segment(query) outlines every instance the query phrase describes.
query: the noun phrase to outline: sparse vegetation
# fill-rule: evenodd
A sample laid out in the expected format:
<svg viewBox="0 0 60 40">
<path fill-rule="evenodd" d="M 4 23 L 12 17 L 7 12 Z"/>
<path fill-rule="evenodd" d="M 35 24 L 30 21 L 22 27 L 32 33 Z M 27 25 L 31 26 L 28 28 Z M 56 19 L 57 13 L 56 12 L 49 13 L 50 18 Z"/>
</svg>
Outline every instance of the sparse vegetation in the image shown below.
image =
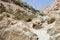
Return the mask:
<svg viewBox="0 0 60 40">
<path fill-rule="evenodd" d="M 23 7 L 23 3 L 19 3 L 21 2 L 18 0 L 13 0 L 13 1 L 15 4 L 20 6 Z"/>
<path fill-rule="evenodd" d="M 25 3 L 21 2 L 19 1 L 21 0 L 13 0 L 13 1 L 15 4 L 21 6 L 19 7 L 27 8 L 34 11 L 35 13 L 35 9 Z"/>
<path fill-rule="evenodd" d="M 19 20 L 23 20 L 28 22 L 32 20 L 34 17 L 35 19 L 35 16 L 31 14 L 32 15 L 28 15 L 27 13 L 17 13 L 13 15 Z"/>
<path fill-rule="evenodd" d="M 0 5 L 0 14 L 3 12 L 5 12 L 5 9 L 3 4 L 1 2 Z"/>
<path fill-rule="evenodd" d="M 7 12 L 8 14 L 10 10 L 10 13 L 11 13 L 10 9 L 9 11 L 6 9 L 2 3 L 0 3 L 0 14 L 3 12 Z"/>
<path fill-rule="evenodd" d="M 5 12 L 5 9 L 0 9 L 0 14 L 3 12 Z"/>
<path fill-rule="evenodd" d="M 0 14 L 3 12 L 12 13 L 12 11 L 10 10 L 8 10 L 4 8 L 0 8 Z"/>
</svg>

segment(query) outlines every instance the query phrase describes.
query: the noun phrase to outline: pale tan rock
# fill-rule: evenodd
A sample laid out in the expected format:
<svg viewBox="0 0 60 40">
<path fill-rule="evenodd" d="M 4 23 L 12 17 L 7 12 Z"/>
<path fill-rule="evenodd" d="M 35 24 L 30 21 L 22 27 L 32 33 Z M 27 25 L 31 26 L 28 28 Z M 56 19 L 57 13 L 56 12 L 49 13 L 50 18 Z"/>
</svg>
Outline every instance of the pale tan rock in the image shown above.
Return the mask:
<svg viewBox="0 0 60 40">
<path fill-rule="evenodd" d="M 60 38 L 60 20 L 57 20 L 56 22 L 55 25 L 53 25 L 53 27 L 49 29 L 48 29 L 48 33 L 50 34 L 51 38 L 50 40 L 52 39 L 52 40 L 60 40 L 60 39 L 59 39 Z M 59 37 L 59 38 L 58 38 Z"/>
<path fill-rule="evenodd" d="M 34 18 L 32 21 L 33 25 L 32 27 L 35 29 L 41 29 L 42 27 L 43 21 L 42 17 L 36 17 L 38 18 Z"/>
<path fill-rule="evenodd" d="M 36 34 L 32 33 L 26 25 L 24 25 L 21 21 L 17 23 L 8 28 L 7 28 L 3 31 L 1 35 L 3 39 L 4 38 L 6 40 L 38 40 L 38 38 Z"/>
<path fill-rule="evenodd" d="M 55 21 L 60 19 L 60 11 L 53 11 L 49 12 L 49 13 L 46 18 L 45 21 L 47 21 L 48 24 L 54 23 Z"/>
<path fill-rule="evenodd" d="M 12 13 L 12 14 L 18 12 L 24 12 L 26 10 L 21 7 L 17 5 L 11 3 L 7 3 L 2 1 L 0 1 L 0 4 L 2 4 L 7 12 Z"/>
<path fill-rule="evenodd" d="M 48 40 L 60 40 L 60 33 L 57 34 L 49 38 L 51 39 Z"/>
<path fill-rule="evenodd" d="M 46 22 L 47 20 L 47 24 L 49 24 L 45 26 L 47 26 L 47 32 L 50 36 L 50 39 L 48 40 L 60 40 L 60 0 L 53 0 L 53 2 L 51 4 L 44 8 L 40 10 L 40 14 L 41 13 L 45 15 L 44 17 L 45 18 L 41 17 L 46 20 L 43 20 Z"/>
<path fill-rule="evenodd" d="M 38 36 L 30 30 L 30 29 L 26 24 L 25 25 L 23 21 L 21 21 L 15 20 L 13 15 L 6 13 L 2 13 L 4 14 L 0 14 L 0 18 L 2 16 L 3 17 L 1 21 L 0 22 L 0 40 L 38 40 Z M 9 15 L 9 16 L 8 17 L 8 15 Z"/>
</svg>

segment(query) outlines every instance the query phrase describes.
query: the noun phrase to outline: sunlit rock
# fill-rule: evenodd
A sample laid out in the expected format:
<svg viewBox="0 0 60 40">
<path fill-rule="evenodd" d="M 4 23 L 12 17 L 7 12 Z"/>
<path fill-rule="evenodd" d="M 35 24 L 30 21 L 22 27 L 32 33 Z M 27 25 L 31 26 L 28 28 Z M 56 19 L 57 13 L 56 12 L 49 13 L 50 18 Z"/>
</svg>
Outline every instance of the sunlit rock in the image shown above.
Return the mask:
<svg viewBox="0 0 60 40">
<path fill-rule="evenodd" d="M 43 28 L 42 25 L 44 21 L 43 21 L 42 17 L 37 17 L 39 18 L 36 18 L 32 20 L 33 26 L 31 26 L 35 29 L 39 29 Z"/>
<path fill-rule="evenodd" d="M 25 25 L 23 21 L 21 21 L 15 20 L 13 15 L 6 13 L 2 13 L 4 14 L 0 14 L 0 19 L 1 19 L 0 22 L 0 40 L 38 40 L 38 36 L 30 30 L 30 28 L 26 25 Z M 1 18 L 2 17 L 2 20 Z"/>
</svg>

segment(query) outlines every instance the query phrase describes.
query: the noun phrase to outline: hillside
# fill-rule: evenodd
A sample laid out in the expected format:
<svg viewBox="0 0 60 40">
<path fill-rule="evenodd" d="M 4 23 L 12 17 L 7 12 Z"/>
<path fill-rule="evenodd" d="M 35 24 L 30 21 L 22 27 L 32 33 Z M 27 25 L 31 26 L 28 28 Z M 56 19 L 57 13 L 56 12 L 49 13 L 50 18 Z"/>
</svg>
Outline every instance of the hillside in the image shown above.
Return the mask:
<svg viewBox="0 0 60 40">
<path fill-rule="evenodd" d="M 8 0 L 3 0 L 2 1 L 0 0 L 0 40 L 38 40 L 38 36 L 30 30 L 30 26 L 25 23 L 32 21 L 33 18 L 36 18 L 35 12 L 34 11 L 37 11 L 31 7 L 29 5 L 25 4 L 26 3 L 20 2 L 19 0 L 17 1 L 15 0 L 13 1 L 10 0 L 9 2 Z M 19 2 L 18 1 L 19 1 Z"/>
<path fill-rule="evenodd" d="M 51 4 L 40 10 L 36 10 L 31 6 L 26 3 L 27 2 L 23 2 L 20 0 L 0 0 L 0 40 L 43 40 L 41 39 L 47 40 L 43 38 L 46 38 L 50 40 L 60 40 L 60 0 L 53 0 Z"/>
</svg>

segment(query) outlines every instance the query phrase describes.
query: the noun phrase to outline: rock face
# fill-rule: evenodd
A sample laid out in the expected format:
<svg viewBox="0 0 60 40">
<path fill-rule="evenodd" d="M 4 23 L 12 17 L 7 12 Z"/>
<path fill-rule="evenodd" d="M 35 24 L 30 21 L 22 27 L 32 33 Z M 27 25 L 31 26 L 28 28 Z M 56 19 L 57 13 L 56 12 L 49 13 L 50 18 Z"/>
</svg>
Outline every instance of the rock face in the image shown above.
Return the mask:
<svg viewBox="0 0 60 40">
<path fill-rule="evenodd" d="M 30 6 L 28 4 L 18 0 L 12 0 L 12 3 L 11 0 L 1 0 L 3 1 L 0 0 L 0 40 L 39 40 L 38 36 L 34 33 L 32 32 L 31 28 L 35 29 L 35 30 L 39 29 L 43 29 L 46 28 L 47 32 L 50 36 L 50 39 L 48 40 L 60 40 L 60 0 L 53 0 L 53 2 L 51 4 L 44 8 L 40 10 L 41 11 L 36 10 Z M 10 3 L 9 4 L 9 2 L 10 2 Z"/>
<path fill-rule="evenodd" d="M 21 2 L 21 3 L 18 2 L 18 3 L 15 1 L 17 4 L 14 3 L 14 0 L 12 4 L 11 0 L 2 0 L 2 1 L 0 0 L 0 40 L 37 40 L 39 39 L 37 35 L 31 31 L 30 26 L 26 24 L 26 21 L 28 22 L 32 21 L 33 18 L 36 18 L 34 17 L 35 15 L 32 12 L 35 12 L 33 11 L 31 12 L 32 8 L 30 9 L 28 8 L 28 5 L 23 4 L 22 6 L 27 6 L 26 9 L 22 7 L 21 7 L 21 3 L 23 3 Z M 19 4 L 18 6 L 17 4 Z M 29 15 L 28 13 L 30 13 Z M 28 10 L 27 9 L 28 9 Z M 26 21 L 25 21 L 26 20 Z M 28 21 L 27 20 L 28 20 Z"/>
<path fill-rule="evenodd" d="M 24 21 L 20 21 L 13 19 L 16 18 L 12 15 L 8 13 L 3 12 L 5 13 L 1 14 L 0 15 L 0 40 L 38 40 L 38 39 L 37 35 L 32 32 L 31 31 L 29 27 L 22 22 Z"/>
<path fill-rule="evenodd" d="M 40 10 L 40 12 L 46 15 L 47 14 L 51 11 L 56 11 L 60 10 L 60 0 L 52 0 L 52 3 L 46 7 Z"/>
<path fill-rule="evenodd" d="M 46 20 L 48 25 L 46 26 L 48 27 L 47 30 L 48 28 L 47 32 L 50 36 L 50 39 L 48 40 L 60 40 L 60 0 L 53 0 L 53 1 L 50 5 L 46 7 L 39 11 L 44 14 L 46 18 L 45 17 L 45 22 Z M 44 19 L 44 18 L 43 17 L 43 19 Z"/>
</svg>

